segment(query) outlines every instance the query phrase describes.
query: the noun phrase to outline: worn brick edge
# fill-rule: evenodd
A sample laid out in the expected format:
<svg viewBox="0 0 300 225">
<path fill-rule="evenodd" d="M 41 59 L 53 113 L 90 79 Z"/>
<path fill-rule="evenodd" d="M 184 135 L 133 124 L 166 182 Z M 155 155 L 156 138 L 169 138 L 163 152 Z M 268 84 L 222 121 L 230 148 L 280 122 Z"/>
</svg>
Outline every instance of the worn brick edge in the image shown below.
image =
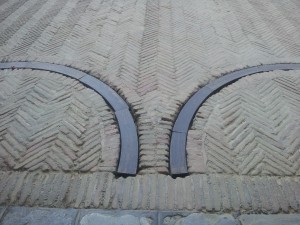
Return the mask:
<svg viewBox="0 0 300 225">
<path fill-rule="evenodd" d="M 203 103 L 212 95 L 221 89 L 243 77 L 255 74 L 264 72 L 268 72 L 276 70 L 300 70 L 300 63 L 279 63 L 275 64 L 261 65 L 247 68 L 228 73 L 217 79 L 213 81 L 201 88 L 188 99 L 179 112 L 173 127 L 172 130 L 170 145 L 170 171 L 171 175 L 176 176 L 183 176 L 188 174 L 186 148 L 187 137 L 189 128 L 198 110 Z"/>
<path fill-rule="evenodd" d="M 175 179 L 166 175 L 158 174 L 138 175 L 134 177 L 122 177 L 116 178 L 113 173 L 106 172 L 84 173 L 86 174 L 54 172 L 49 173 L 43 172 L 31 172 L 1 171 L 0 176 L 0 205 L 12 206 L 13 205 L 37 207 L 86 208 L 141 210 L 180 210 L 210 212 L 227 212 L 268 213 L 291 213 L 300 211 L 300 177 L 250 176 L 211 174 L 212 175 L 197 174 L 184 178 L 179 177 Z"/>
<path fill-rule="evenodd" d="M 79 70 L 62 65 L 50 63 L 40 62 L 6 62 L 0 63 L 0 69 L 24 69 L 43 70 L 56 73 L 75 79 L 89 88 L 90 88 L 102 96 L 108 104 L 113 110 L 116 116 L 118 123 L 120 133 L 121 141 L 121 146 L 118 166 L 117 173 L 127 175 L 134 175 L 137 173 L 138 163 L 138 142 L 137 129 L 135 125 L 134 120 L 130 112 L 127 104 L 113 89 L 103 82 L 94 77 L 89 75 L 86 73 Z"/>
</svg>

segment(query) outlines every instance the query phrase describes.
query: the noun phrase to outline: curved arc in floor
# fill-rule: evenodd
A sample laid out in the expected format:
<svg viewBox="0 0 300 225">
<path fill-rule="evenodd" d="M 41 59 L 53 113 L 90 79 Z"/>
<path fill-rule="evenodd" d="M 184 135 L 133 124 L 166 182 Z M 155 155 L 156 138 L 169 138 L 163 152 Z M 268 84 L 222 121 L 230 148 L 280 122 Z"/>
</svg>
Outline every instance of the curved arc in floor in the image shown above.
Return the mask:
<svg viewBox="0 0 300 225">
<path fill-rule="evenodd" d="M 135 125 L 134 120 L 129 110 L 129 107 L 125 101 L 113 89 L 103 82 L 96 78 L 86 73 L 76 69 L 66 66 L 56 64 L 41 62 L 31 62 L 6 62 L 0 63 L 0 69 L 23 69 L 42 70 L 56 73 L 75 79 L 89 88 L 101 95 L 108 104 L 113 110 L 115 114 L 118 124 L 120 134 L 121 142 L 121 146 L 118 165 L 117 173 L 125 175 L 134 175 L 137 173 L 138 163 L 138 140 L 137 129 Z"/>
<path fill-rule="evenodd" d="M 300 63 L 280 63 L 276 64 L 261 65 L 247 68 L 228 73 L 217 79 L 200 88 L 197 92 L 193 94 L 183 106 L 179 112 L 173 127 L 172 130 L 170 145 L 170 171 L 171 175 L 176 176 L 183 176 L 188 174 L 186 148 L 188 131 L 196 114 L 198 110 L 201 106 L 209 97 L 217 92 L 221 89 L 243 77 L 259 73 L 272 71 L 277 70 L 300 70 Z"/>
</svg>

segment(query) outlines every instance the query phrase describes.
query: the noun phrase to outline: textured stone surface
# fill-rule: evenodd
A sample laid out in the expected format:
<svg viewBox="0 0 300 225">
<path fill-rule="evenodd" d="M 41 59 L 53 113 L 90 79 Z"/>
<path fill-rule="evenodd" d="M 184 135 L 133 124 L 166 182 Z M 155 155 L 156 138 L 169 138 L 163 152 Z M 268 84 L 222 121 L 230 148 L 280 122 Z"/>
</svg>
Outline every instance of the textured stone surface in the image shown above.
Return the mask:
<svg viewBox="0 0 300 225">
<path fill-rule="evenodd" d="M 4 206 L 0 206 L 0 222 L 5 213 L 7 209 L 8 208 Z"/>
<path fill-rule="evenodd" d="M 80 210 L 77 218 L 78 222 L 79 223 L 75 225 L 80 225 L 113 224 L 118 225 L 124 224 L 132 225 L 130 224 L 137 225 L 158 225 L 157 220 L 157 212 L 153 211 L 131 210 L 106 210 L 86 209 L 82 209 L 84 210 Z"/>
<path fill-rule="evenodd" d="M 219 173 L 251 175 L 299 175 L 300 171 L 299 151 L 300 113 L 300 71 L 276 71 L 251 76 L 241 79 L 235 83 L 223 89 L 218 93 L 208 99 L 200 109 L 195 118 L 191 129 L 188 136 L 187 153 L 188 151 L 188 161 L 190 172 L 209 173 Z"/>
<path fill-rule="evenodd" d="M 187 225 L 191 224 L 200 225 L 210 225 L 208 221 L 205 219 L 203 215 L 199 214 L 192 214 L 184 218 L 179 219 L 175 224 L 176 225 Z"/>
<path fill-rule="evenodd" d="M 186 211 L 151 211 L 129 210 L 105 210 L 85 209 L 81 210 L 56 208 L 57 209 L 43 208 L 15 207 L 8 207 L 4 216 L 0 220 L 0 225 L 63 225 L 116 225 L 298 225 L 300 220 L 300 214 L 280 214 L 274 215 L 252 214 L 241 214 L 236 212 L 231 215 L 226 214 L 193 213 Z M 236 219 L 232 216 L 236 214 Z"/>
<path fill-rule="evenodd" d="M 80 225 L 97 225 L 101 224 L 118 225 L 151 225 L 151 221 L 148 221 L 146 217 L 138 218 L 136 217 L 131 215 L 115 216 L 110 216 L 101 214 L 93 213 L 91 214 L 89 214 L 83 217 L 80 222 Z"/>
<path fill-rule="evenodd" d="M 168 173 L 168 155 L 169 133 L 180 105 L 200 86 L 228 71 L 244 67 L 267 63 L 300 61 L 300 31 L 299 4 L 298 0 L 285 1 L 275 0 L 258 1 L 254 0 L 213 1 L 183 0 L 103 0 L 61 0 L 49 1 L 24 0 L 20 1 L 7 1 L 1 5 L 0 20 L 0 57 L 4 60 L 24 60 L 28 59 L 66 64 L 85 70 L 91 71 L 123 95 L 133 108 L 139 126 L 141 158 L 140 169 L 141 173 Z"/>
<path fill-rule="evenodd" d="M 280 215 L 244 215 L 240 216 L 240 220 L 242 225 L 299 225 L 300 223 L 300 214 L 282 215 L 278 214 Z"/>
<path fill-rule="evenodd" d="M 164 224 L 169 225 L 216 225 L 239 225 L 238 221 L 234 219 L 231 215 L 224 215 L 218 216 L 220 215 L 214 215 L 199 213 L 193 213 L 189 215 L 176 220 L 176 216 L 174 216 L 176 221 L 175 223 L 171 220 L 169 220 L 173 222 L 168 222 L 165 218 Z"/>
<path fill-rule="evenodd" d="M 8 208 L 8 211 L 2 220 L 1 225 L 47 225 L 74 225 L 75 221 L 77 210 L 71 209 L 56 209 L 32 208 L 18 207 Z"/>
<path fill-rule="evenodd" d="M 115 171 L 119 152 L 120 139 L 118 129 L 113 113 L 101 96 L 74 80 L 58 74 L 41 71 L 23 70 L 1 70 L 0 76 L 0 170 L 19 170 L 70 171 Z M 61 177 L 56 177 L 52 182 L 61 182 Z"/>
</svg>

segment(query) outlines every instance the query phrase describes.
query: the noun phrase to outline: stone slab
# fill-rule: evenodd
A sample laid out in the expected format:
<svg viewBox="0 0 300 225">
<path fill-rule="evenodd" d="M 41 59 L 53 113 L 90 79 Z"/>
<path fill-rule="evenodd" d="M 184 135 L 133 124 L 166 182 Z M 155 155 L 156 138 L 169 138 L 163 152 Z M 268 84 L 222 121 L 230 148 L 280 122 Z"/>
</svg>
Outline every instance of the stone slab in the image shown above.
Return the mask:
<svg viewBox="0 0 300 225">
<path fill-rule="evenodd" d="M 120 111 L 118 110 L 128 109 L 127 103 L 111 88 L 106 84 L 90 75 L 86 75 L 80 79 L 81 82 L 85 84 L 90 88 L 97 92 L 98 93 L 110 104 L 114 111 Z"/>
<path fill-rule="evenodd" d="M 290 215 L 282 214 L 278 214 L 276 215 L 243 215 L 239 217 L 239 221 L 240 220 L 242 225 L 299 225 L 300 223 L 300 215 L 298 214 L 288 214 Z"/>
<path fill-rule="evenodd" d="M 164 225 L 217 225 L 239 225 L 239 221 L 232 217 L 232 215 L 228 214 L 219 215 L 215 214 L 194 213 L 182 212 L 159 212 L 158 217 L 159 224 Z"/>
<path fill-rule="evenodd" d="M 137 171 L 138 165 L 139 149 L 138 142 L 137 129 L 133 119 L 128 109 L 124 109 L 116 112 L 115 113 L 118 123 L 121 136 L 121 150 L 119 160 L 118 170 L 117 170 L 119 174 L 135 175 Z"/>
<path fill-rule="evenodd" d="M 2 218 L 3 217 L 4 217 L 7 207 L 3 206 L 0 206 L 0 222 Z"/>
<path fill-rule="evenodd" d="M 145 211 L 133 210 L 135 211 L 127 210 L 112 210 L 114 211 L 103 210 L 83 209 L 85 210 L 80 210 L 76 221 L 75 225 L 96 225 L 101 224 L 124 225 L 158 225 L 158 219 L 156 211 Z"/>
<path fill-rule="evenodd" d="M 61 209 L 39 208 L 17 207 L 10 207 L 2 220 L 1 225 L 63 225 L 73 225 L 75 222 L 77 211 L 76 209 Z"/>
<path fill-rule="evenodd" d="M 300 225 L 300 214 L 281 214 L 271 215 L 253 214 L 236 216 L 232 214 L 213 214 L 184 211 L 171 211 L 125 210 L 107 210 L 85 209 L 79 210 L 75 209 L 51 208 L 10 207 L 2 206 L 0 209 L 0 224 L 3 225 L 81 225 L 155 225 L 235 225 Z"/>
</svg>

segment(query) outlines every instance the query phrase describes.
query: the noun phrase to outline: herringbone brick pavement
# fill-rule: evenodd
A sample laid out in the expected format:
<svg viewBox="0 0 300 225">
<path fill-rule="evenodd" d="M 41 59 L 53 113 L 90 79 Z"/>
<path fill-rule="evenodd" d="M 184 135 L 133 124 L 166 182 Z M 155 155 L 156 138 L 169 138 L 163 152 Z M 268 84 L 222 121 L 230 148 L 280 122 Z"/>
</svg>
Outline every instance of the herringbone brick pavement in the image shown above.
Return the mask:
<svg viewBox="0 0 300 225">
<path fill-rule="evenodd" d="M 80 69 L 90 71 L 118 91 L 130 104 L 137 120 L 140 137 L 140 172 L 145 173 L 168 173 L 168 147 L 170 132 L 176 113 L 184 101 L 199 87 L 226 72 L 240 68 L 261 64 L 281 62 L 300 62 L 300 29 L 299 0 L 286 1 L 274 0 L 259 1 L 255 0 L 224 0 L 208 1 L 186 0 L 103 0 L 75 0 L 41 1 L 33 0 L 13 1 L 1 1 L 0 15 L 0 59 L 5 60 L 34 60 L 71 65 Z"/>
<path fill-rule="evenodd" d="M 174 179 L 168 175 L 170 133 L 178 111 L 191 95 L 202 86 L 230 71 L 262 64 L 300 62 L 300 4 L 298 0 L 283 1 L 277 0 L 203 0 L 53 0 L 2 0 L 0 4 L 0 61 L 31 61 L 50 62 L 70 66 L 86 72 L 102 80 L 119 93 L 129 105 L 138 127 L 140 155 L 138 176 L 132 177 L 118 177 L 113 174 L 116 169 L 120 145 L 120 137 L 113 113 L 101 96 L 74 80 L 54 73 L 24 69 L 0 70 L 0 204 L 57 207 L 130 209 L 189 210 L 216 212 L 245 212 L 284 213 L 299 212 L 300 199 L 299 170 L 300 73 L 295 71 L 276 71 L 243 78 L 210 97 L 198 111 L 188 135 L 187 150 L 190 176 Z"/>
<path fill-rule="evenodd" d="M 187 146 L 189 167 L 191 172 L 218 173 L 249 175 L 267 175 L 288 176 L 300 174 L 300 160 L 299 156 L 300 138 L 300 71 L 276 71 L 254 75 L 244 78 L 225 88 L 218 93 L 208 99 L 198 112 L 194 120 L 188 136 L 188 142 Z"/>
<path fill-rule="evenodd" d="M 0 170 L 7 171 L 59 171 L 70 172 L 115 171 L 119 153 L 120 138 L 113 112 L 102 98 L 95 92 L 85 87 L 76 80 L 57 74 L 43 71 L 21 70 L 0 70 Z"/>
<path fill-rule="evenodd" d="M 0 183 L 0 204 L 55 207 L 96 208 L 114 209 L 153 210 L 189 210 L 205 212 L 231 212 L 280 213 L 299 213 L 300 191 L 300 182 L 299 177 L 286 177 L 270 176 L 260 177 L 256 176 L 218 175 L 211 175 L 197 174 L 182 178 L 173 179 L 169 176 L 158 174 L 149 174 L 132 177 L 123 178 L 123 177 L 116 178 L 112 173 L 102 172 L 75 174 L 56 172 L 47 173 L 39 172 L 0 172 L 0 176 L 3 182 Z"/>
</svg>

